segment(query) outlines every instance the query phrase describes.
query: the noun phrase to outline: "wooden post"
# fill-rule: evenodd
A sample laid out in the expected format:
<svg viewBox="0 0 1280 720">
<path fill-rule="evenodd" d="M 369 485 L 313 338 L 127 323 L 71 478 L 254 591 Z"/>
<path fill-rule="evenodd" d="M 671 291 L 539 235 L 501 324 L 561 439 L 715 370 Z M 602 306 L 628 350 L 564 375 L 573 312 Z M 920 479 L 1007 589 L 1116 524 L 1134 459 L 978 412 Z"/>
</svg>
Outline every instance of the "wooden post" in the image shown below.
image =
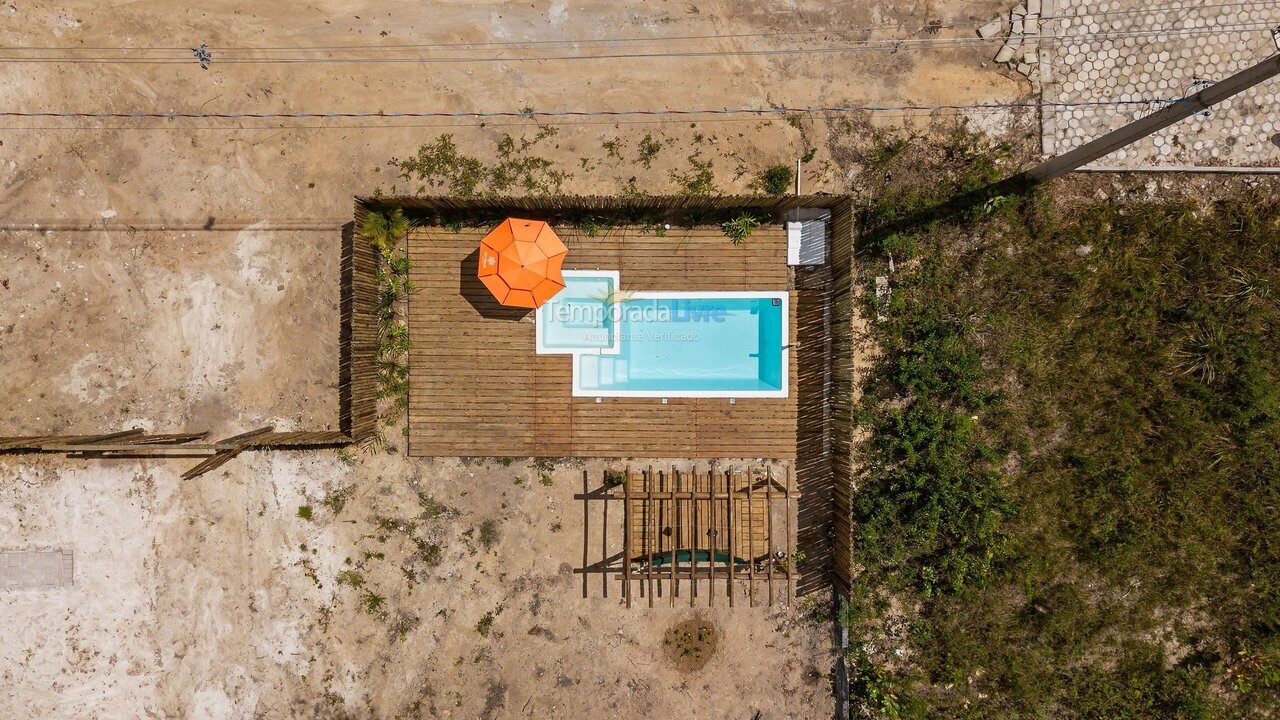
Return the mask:
<svg viewBox="0 0 1280 720">
<path fill-rule="evenodd" d="M 698 530 L 699 502 L 697 498 L 699 486 L 697 467 L 691 469 L 690 488 L 692 498 L 690 504 L 691 515 L 689 536 L 690 540 L 691 564 L 690 607 L 694 607 L 697 595 L 697 554 L 699 545 Z"/>
<path fill-rule="evenodd" d="M 671 584 L 670 593 L 670 606 L 674 608 L 676 598 L 678 594 L 678 587 L 676 577 L 676 554 L 678 549 L 679 523 L 679 500 L 673 497 L 671 509 L 673 517 L 672 530 L 672 541 L 670 545 L 671 558 L 670 567 Z M 671 471 L 671 477 L 668 482 L 668 486 L 673 492 L 679 490 L 679 478 L 677 470 L 673 464 Z"/>
<path fill-rule="evenodd" d="M 755 585 L 754 528 L 753 490 L 754 478 L 752 471 L 747 470 L 747 484 L 746 488 L 748 501 L 747 510 L 747 536 L 748 550 L 745 556 L 748 562 L 749 596 L 749 605 L 754 608 Z"/>
<path fill-rule="evenodd" d="M 647 570 L 648 592 L 648 604 L 651 609 L 654 605 L 653 536 L 657 524 L 653 514 L 653 467 L 649 464 L 647 477 L 645 475 L 646 504 L 645 523 L 646 521 L 645 543 L 648 563 Z"/>
<path fill-rule="evenodd" d="M 589 565 L 589 546 L 590 542 L 589 531 L 589 514 L 590 500 L 585 499 L 582 501 L 583 507 L 583 552 L 582 565 L 585 570 Z M 584 496 L 589 495 L 589 478 L 588 471 L 583 469 L 583 492 Z M 584 572 L 582 578 L 582 594 L 584 599 L 588 597 L 588 573 Z M 604 556 L 607 557 L 607 550 Z"/>
<path fill-rule="evenodd" d="M 623 591 L 627 609 L 631 609 L 632 601 L 631 558 L 632 553 L 631 538 L 631 526 L 633 514 L 630 493 L 630 470 L 629 465 L 626 469 L 626 477 L 624 481 L 624 545 L 623 564 L 624 580 Z"/>
<path fill-rule="evenodd" d="M 767 539 L 766 546 L 769 552 L 767 569 L 768 595 L 768 601 L 771 607 L 774 603 L 774 568 L 775 564 L 773 546 L 774 538 L 772 494 L 773 488 L 773 480 L 771 476 L 771 468 L 766 467 L 766 497 Z"/>
<path fill-rule="evenodd" d="M 786 519 L 786 531 L 787 535 L 784 550 L 789 553 L 787 557 L 787 601 L 790 606 L 794 601 L 794 575 L 796 571 L 794 560 L 795 554 L 792 543 L 793 531 L 791 515 L 792 509 L 792 495 L 794 484 L 794 469 L 793 465 L 788 465 L 787 478 L 785 515 Z"/>
<path fill-rule="evenodd" d="M 608 505 L 611 492 L 606 491 L 603 495 L 603 516 L 601 529 L 602 537 L 602 558 L 609 558 L 608 535 L 608 529 L 609 525 L 608 516 Z M 606 574 L 602 574 L 602 591 L 605 598 L 609 597 L 609 580 Z M 586 472 L 584 469 L 584 490 L 585 492 Z"/>
<path fill-rule="evenodd" d="M 734 607 L 735 552 L 734 541 L 736 534 L 734 524 L 734 510 L 735 496 L 733 488 L 733 477 L 732 470 L 725 470 L 727 505 L 727 522 L 728 526 L 727 533 L 728 557 L 729 567 L 727 589 L 730 608 Z"/>
<path fill-rule="evenodd" d="M 718 515 L 715 505 L 715 475 L 714 470 L 709 470 L 707 474 L 708 488 L 708 507 L 710 518 L 709 534 L 711 539 L 711 555 L 708 567 L 708 574 L 709 586 L 708 591 L 709 607 L 714 607 L 714 600 L 716 593 L 714 588 L 716 555 L 718 547 Z"/>
</svg>

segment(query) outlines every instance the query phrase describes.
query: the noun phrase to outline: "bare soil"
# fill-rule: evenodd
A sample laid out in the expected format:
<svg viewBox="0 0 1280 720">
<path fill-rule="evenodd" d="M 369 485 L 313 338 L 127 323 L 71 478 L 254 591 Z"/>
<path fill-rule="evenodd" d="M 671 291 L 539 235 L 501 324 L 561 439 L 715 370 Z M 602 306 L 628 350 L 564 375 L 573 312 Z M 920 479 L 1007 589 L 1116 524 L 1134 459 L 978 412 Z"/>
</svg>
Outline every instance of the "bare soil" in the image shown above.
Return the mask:
<svg viewBox="0 0 1280 720">
<path fill-rule="evenodd" d="M 177 477 L 192 461 L 81 461 L 52 456 L 0 457 L 0 550 L 68 546 L 76 552 L 76 584 L 57 591 L 0 593 L 0 715 L 36 718 L 197 717 L 830 717 L 833 656 L 822 592 L 775 608 L 622 608 L 620 592 L 580 596 L 581 506 L 571 498 L 584 468 L 563 465 L 545 474 L 529 462 L 405 459 L 393 442 L 389 452 L 263 452 L 243 456 L 214 474 L 185 484 Z M 417 191 L 387 163 L 448 132 L 462 152 L 493 163 L 503 134 L 533 135 L 532 120 L 204 120 L 7 118 L 0 120 L 0 399 L 0 435 L 123 429 L 239 431 L 270 422 L 280 429 L 333 429 L 337 421 L 338 242 L 355 194 Z M 2 0 L 0 42 L 6 46 L 181 48 L 206 43 L 215 48 L 214 64 L 5 63 L 3 110 L 143 112 L 342 112 L 555 110 L 1001 102 L 1022 97 L 1026 84 L 992 69 L 983 50 L 522 62 L 538 45 L 432 49 L 434 55 L 505 54 L 503 62 L 236 64 L 220 48 L 321 46 L 570 40 L 556 55 L 585 51 L 593 38 L 747 34 L 991 19 L 1008 3 L 654 2 L 344 2 L 48 3 Z M 679 176 L 710 160 L 717 191 L 748 191 L 760 170 L 804 157 L 803 191 L 845 192 L 860 170 L 844 124 L 827 117 L 746 117 L 655 122 L 651 119 L 574 119 L 527 151 L 568 174 L 559 189 L 568 193 L 677 192 Z M 669 661 L 663 647 L 666 629 L 690 620 L 718 629 L 696 673 Z M 695 49 L 732 51 L 789 44 L 775 37 L 704 39 Z M 969 114 L 992 134 L 1008 133 L 1015 115 Z M 890 113 L 874 117 L 879 125 L 912 122 Z M 661 148 L 642 160 L 645 136 Z"/>
</svg>

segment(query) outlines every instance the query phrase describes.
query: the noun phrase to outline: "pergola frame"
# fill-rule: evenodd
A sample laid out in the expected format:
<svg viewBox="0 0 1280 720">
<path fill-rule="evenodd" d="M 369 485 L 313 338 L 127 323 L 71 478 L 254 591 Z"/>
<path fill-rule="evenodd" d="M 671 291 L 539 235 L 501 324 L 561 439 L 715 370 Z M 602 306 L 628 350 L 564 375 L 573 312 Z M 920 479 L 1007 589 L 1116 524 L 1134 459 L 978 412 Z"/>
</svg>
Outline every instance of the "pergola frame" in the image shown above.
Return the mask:
<svg viewBox="0 0 1280 720">
<path fill-rule="evenodd" d="M 635 586 L 652 607 L 665 590 L 672 608 L 680 596 L 682 584 L 687 586 L 690 607 L 696 605 L 700 588 L 705 591 L 707 606 L 715 606 L 720 581 L 729 607 L 734 607 L 742 584 L 750 607 L 756 606 L 757 585 L 765 585 L 769 605 L 774 605 L 779 581 L 786 603 L 794 599 L 794 522 L 793 518 L 794 472 L 789 465 L 781 482 L 771 468 L 690 470 L 656 469 L 651 465 L 643 470 L 605 471 L 601 486 L 590 490 L 589 472 L 583 472 L 583 491 L 574 497 L 583 502 L 583 564 L 575 572 L 583 575 L 583 597 L 589 597 L 589 575 L 602 575 L 603 596 L 608 597 L 610 580 L 621 581 L 626 607 L 631 608 Z M 609 501 L 623 503 L 623 538 L 621 549 L 609 546 Z M 601 505 L 602 524 L 599 561 L 591 562 L 591 504 Z"/>
</svg>

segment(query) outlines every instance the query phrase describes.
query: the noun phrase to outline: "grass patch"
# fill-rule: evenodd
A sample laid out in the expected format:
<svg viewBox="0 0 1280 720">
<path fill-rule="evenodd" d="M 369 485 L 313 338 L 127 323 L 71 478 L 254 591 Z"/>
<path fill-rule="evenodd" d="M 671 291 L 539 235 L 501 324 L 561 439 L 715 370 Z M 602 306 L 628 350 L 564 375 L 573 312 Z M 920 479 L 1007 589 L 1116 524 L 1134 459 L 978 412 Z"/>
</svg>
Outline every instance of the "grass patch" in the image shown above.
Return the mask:
<svg viewBox="0 0 1280 720">
<path fill-rule="evenodd" d="M 303 505 L 298 508 L 296 512 L 296 516 L 301 519 L 309 521 L 313 519 L 313 511 L 311 506 L 307 505 Z"/>
<path fill-rule="evenodd" d="M 1280 200 L 1261 191 L 1220 203 L 1091 201 L 1056 207 L 1047 192 L 961 208 L 956 216 L 904 224 L 936 202 L 994 180 L 1000 149 L 958 132 L 945 144 L 887 142 L 871 158 L 887 167 L 861 209 L 864 276 L 887 274 L 887 254 L 898 260 L 885 320 L 872 327 L 880 352 L 865 380 L 858 421 L 871 432 L 858 449 L 863 469 L 855 510 L 857 578 L 849 620 L 858 652 L 849 660 L 859 712 L 875 717 L 1032 717 L 1251 718 L 1280 704 L 1280 448 Z M 871 292 L 864 311 L 874 316 Z"/>
</svg>

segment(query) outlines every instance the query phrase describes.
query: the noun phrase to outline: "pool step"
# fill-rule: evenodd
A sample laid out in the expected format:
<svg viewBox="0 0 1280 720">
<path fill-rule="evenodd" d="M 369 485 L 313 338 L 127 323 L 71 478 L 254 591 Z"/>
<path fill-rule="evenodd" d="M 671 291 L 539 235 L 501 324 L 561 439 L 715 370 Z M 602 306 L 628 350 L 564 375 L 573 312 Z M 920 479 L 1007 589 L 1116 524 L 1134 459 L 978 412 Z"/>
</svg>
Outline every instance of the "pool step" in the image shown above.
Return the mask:
<svg viewBox="0 0 1280 720">
<path fill-rule="evenodd" d="M 629 361 L 624 358 L 598 355 L 582 355 L 579 360 L 584 388 L 603 387 L 626 382 L 629 378 Z"/>
</svg>

